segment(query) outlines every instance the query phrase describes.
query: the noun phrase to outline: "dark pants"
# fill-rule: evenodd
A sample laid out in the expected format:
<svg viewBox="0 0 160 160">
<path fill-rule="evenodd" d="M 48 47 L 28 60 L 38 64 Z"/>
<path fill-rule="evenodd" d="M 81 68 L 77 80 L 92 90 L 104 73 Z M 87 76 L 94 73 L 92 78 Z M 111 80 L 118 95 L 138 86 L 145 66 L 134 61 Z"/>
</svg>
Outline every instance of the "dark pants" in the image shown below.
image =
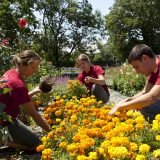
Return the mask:
<svg viewBox="0 0 160 160">
<path fill-rule="evenodd" d="M 104 103 L 108 102 L 109 98 L 109 95 L 101 85 L 95 84 L 92 86 L 91 93 L 92 94 L 96 97 L 98 101 L 102 101 Z"/>
<path fill-rule="evenodd" d="M 24 124 L 19 120 L 17 120 L 14 122 L 15 123 L 10 125 L 9 124 L 8 129 L 12 137 L 14 143 L 17 143 L 25 146 L 30 148 L 38 146 L 41 142 L 39 138 L 29 127 Z"/>
<path fill-rule="evenodd" d="M 153 104 L 149 106 L 145 107 L 140 110 L 141 113 L 147 121 L 148 119 L 151 124 L 152 122 L 155 118 L 155 116 L 158 114 L 160 114 L 160 100 L 157 100 L 156 103 Z"/>
</svg>

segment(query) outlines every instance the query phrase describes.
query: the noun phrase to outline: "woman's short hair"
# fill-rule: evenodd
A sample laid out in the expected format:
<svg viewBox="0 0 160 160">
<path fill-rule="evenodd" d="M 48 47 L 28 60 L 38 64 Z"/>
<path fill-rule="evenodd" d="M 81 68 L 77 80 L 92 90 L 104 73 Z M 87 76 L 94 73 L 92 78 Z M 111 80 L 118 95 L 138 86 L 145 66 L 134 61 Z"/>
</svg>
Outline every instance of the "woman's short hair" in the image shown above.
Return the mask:
<svg viewBox="0 0 160 160">
<path fill-rule="evenodd" d="M 146 55 L 151 58 L 155 58 L 155 55 L 150 47 L 144 44 L 141 44 L 134 46 L 130 53 L 128 58 L 128 62 L 131 63 L 132 61 L 139 60 L 141 61 L 142 60 L 142 56 L 145 55 Z"/>
<path fill-rule="evenodd" d="M 41 61 L 41 57 L 36 53 L 30 50 L 26 50 L 24 51 L 23 51 L 15 55 L 14 56 L 12 62 L 16 65 L 21 65 L 19 64 L 26 65 L 27 65 L 37 60 Z"/>
</svg>

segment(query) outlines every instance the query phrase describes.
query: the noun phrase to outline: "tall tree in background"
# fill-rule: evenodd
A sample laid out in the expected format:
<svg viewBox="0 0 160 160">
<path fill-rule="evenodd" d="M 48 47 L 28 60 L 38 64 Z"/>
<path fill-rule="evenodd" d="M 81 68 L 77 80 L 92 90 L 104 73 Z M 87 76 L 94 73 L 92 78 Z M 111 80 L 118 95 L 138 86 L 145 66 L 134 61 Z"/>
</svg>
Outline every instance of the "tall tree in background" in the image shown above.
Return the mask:
<svg viewBox="0 0 160 160">
<path fill-rule="evenodd" d="M 108 31 L 109 38 L 108 42 L 109 50 L 118 57 L 121 57 L 122 59 L 126 59 L 131 49 L 135 44 L 144 43 L 148 45 L 153 49 L 155 53 L 159 53 L 160 49 L 160 11 L 159 13 L 160 7 L 160 1 L 158 0 L 115 0 L 115 2 L 111 11 L 106 17 L 106 27 Z"/>
<path fill-rule="evenodd" d="M 41 47 L 40 49 L 47 53 L 47 59 L 53 62 L 56 67 L 60 67 L 62 61 L 70 57 L 73 51 L 78 50 L 85 53 L 87 45 L 95 43 L 98 34 L 101 31 L 103 23 L 100 12 L 92 13 L 92 8 L 91 4 L 89 4 L 87 0 L 78 1 L 74 0 L 50 0 L 52 1 L 44 0 L 39 0 L 37 3 L 37 10 L 40 14 L 42 21 L 42 26 L 41 35 L 39 38 L 37 43 L 39 43 Z"/>
</svg>

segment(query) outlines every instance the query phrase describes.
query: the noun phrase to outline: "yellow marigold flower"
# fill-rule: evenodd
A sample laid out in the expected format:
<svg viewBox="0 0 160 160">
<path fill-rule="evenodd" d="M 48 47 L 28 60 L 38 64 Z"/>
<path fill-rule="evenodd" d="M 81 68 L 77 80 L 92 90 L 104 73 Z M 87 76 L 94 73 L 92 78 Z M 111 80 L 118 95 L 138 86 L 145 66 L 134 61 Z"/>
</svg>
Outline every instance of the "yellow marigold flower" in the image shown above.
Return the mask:
<svg viewBox="0 0 160 160">
<path fill-rule="evenodd" d="M 141 113 L 139 112 L 134 112 L 133 115 L 135 117 L 141 116 Z"/>
<path fill-rule="evenodd" d="M 75 141 L 80 141 L 81 137 L 81 135 L 80 134 L 76 134 L 72 139 Z"/>
<path fill-rule="evenodd" d="M 156 138 L 157 141 L 160 141 L 160 135 L 157 135 Z"/>
<path fill-rule="evenodd" d="M 121 114 L 119 111 L 116 111 L 115 115 L 118 116 Z"/>
<path fill-rule="evenodd" d="M 125 122 L 128 124 L 133 124 L 134 122 L 134 120 L 132 119 L 127 119 Z"/>
<path fill-rule="evenodd" d="M 101 155 L 105 154 L 105 152 L 103 148 L 98 148 L 98 150 Z"/>
<path fill-rule="evenodd" d="M 158 120 L 160 123 L 160 114 L 158 114 L 157 116 L 156 114 L 155 120 Z"/>
<path fill-rule="evenodd" d="M 50 148 L 46 148 L 48 149 L 44 149 L 42 152 L 42 155 L 45 156 L 49 157 L 48 158 L 48 159 L 51 158 L 51 157 L 53 153 L 53 152 Z"/>
<path fill-rule="evenodd" d="M 128 137 L 115 137 L 111 138 L 111 140 L 112 146 L 116 146 L 127 145 L 129 144 L 129 141 Z"/>
<path fill-rule="evenodd" d="M 106 151 L 108 148 L 111 144 L 112 143 L 108 140 L 105 140 L 105 141 L 101 143 L 101 148 L 105 149 Z"/>
<path fill-rule="evenodd" d="M 144 117 L 142 116 L 138 116 L 135 120 L 136 123 L 144 123 L 145 121 Z"/>
<path fill-rule="evenodd" d="M 75 123 L 73 122 L 77 121 L 77 116 L 76 115 L 72 115 L 70 119 L 70 122 Z"/>
<path fill-rule="evenodd" d="M 153 130 L 160 130 L 160 124 L 158 120 L 153 120 L 152 129 Z"/>
<path fill-rule="evenodd" d="M 96 152 L 90 152 L 89 154 L 89 158 L 92 160 L 94 160 L 98 159 L 97 154 Z"/>
<path fill-rule="evenodd" d="M 67 96 L 65 95 L 63 95 L 64 100 Z"/>
<path fill-rule="evenodd" d="M 55 112 L 55 114 L 57 117 L 61 116 L 61 112 L 62 114 L 61 110 L 59 110 Z"/>
<path fill-rule="evenodd" d="M 54 135 L 54 131 L 52 131 L 48 133 L 47 137 L 51 139 L 52 138 L 53 138 L 55 134 Z"/>
<path fill-rule="evenodd" d="M 87 138 L 81 141 L 81 142 L 85 144 L 87 148 L 95 145 L 95 140 L 92 138 Z"/>
<path fill-rule="evenodd" d="M 82 156 L 78 156 L 77 159 L 78 160 L 91 160 L 89 158 L 84 155 L 80 155 Z"/>
<path fill-rule="evenodd" d="M 130 151 L 134 151 L 138 150 L 138 145 L 135 143 L 133 142 L 129 144 L 129 147 Z"/>
<path fill-rule="evenodd" d="M 146 159 L 145 155 L 137 155 L 136 158 L 136 160 L 146 160 Z"/>
<path fill-rule="evenodd" d="M 60 96 L 56 96 L 55 98 L 56 100 L 60 100 Z"/>
<path fill-rule="evenodd" d="M 142 123 L 137 123 L 135 126 L 136 129 L 144 129 L 144 124 Z"/>
<path fill-rule="evenodd" d="M 130 111 L 127 111 L 126 115 L 129 117 L 133 116 L 133 110 L 128 110 Z"/>
<path fill-rule="evenodd" d="M 104 102 L 101 101 L 98 101 L 98 104 L 96 105 L 100 105 Z"/>
<path fill-rule="evenodd" d="M 60 118 L 56 118 L 56 123 L 60 123 L 62 120 Z"/>
<path fill-rule="evenodd" d="M 156 158 L 160 158 L 160 149 L 155 150 L 153 152 L 153 156 Z"/>
<path fill-rule="evenodd" d="M 51 114 L 53 110 L 52 109 L 51 107 L 48 107 L 46 111 L 47 114 Z"/>
<path fill-rule="evenodd" d="M 139 146 L 139 151 L 143 154 L 149 152 L 150 148 L 150 146 L 146 144 L 143 144 Z"/>
<path fill-rule="evenodd" d="M 72 99 L 76 100 L 78 98 L 76 96 L 72 96 Z"/>
<path fill-rule="evenodd" d="M 113 117 L 112 120 L 112 122 L 120 122 L 119 118 L 117 117 Z"/>
<path fill-rule="evenodd" d="M 42 142 L 47 142 L 47 140 L 48 140 L 46 136 L 44 136 L 41 138 Z"/>
<path fill-rule="evenodd" d="M 94 95 L 90 95 L 92 96 L 90 97 L 94 99 L 96 97 Z"/>
<path fill-rule="evenodd" d="M 108 152 L 112 158 L 126 158 L 128 155 L 128 151 L 126 147 L 109 147 L 108 150 Z"/>
<path fill-rule="evenodd" d="M 76 144 L 73 143 L 67 146 L 67 151 L 70 152 L 76 152 L 78 149 L 76 145 Z"/>
<path fill-rule="evenodd" d="M 60 147 L 64 149 L 66 148 L 67 144 L 67 142 L 62 142 L 59 144 L 59 148 Z"/>
</svg>

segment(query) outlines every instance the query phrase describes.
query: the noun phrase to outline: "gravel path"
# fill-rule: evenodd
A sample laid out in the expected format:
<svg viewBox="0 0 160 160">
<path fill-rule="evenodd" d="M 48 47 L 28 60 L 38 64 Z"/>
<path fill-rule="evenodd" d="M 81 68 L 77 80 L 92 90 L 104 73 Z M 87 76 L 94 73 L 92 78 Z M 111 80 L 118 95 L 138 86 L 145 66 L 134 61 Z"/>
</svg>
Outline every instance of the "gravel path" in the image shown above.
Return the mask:
<svg viewBox="0 0 160 160">
<path fill-rule="evenodd" d="M 110 96 L 109 102 L 111 103 L 115 103 L 115 104 L 122 100 L 122 99 L 127 98 L 126 96 L 122 95 L 118 92 L 114 90 L 110 89 L 109 88 Z"/>
<path fill-rule="evenodd" d="M 20 152 L 15 150 L 7 147 L 2 148 L 4 149 L 0 149 L 0 160 L 40 160 L 41 154 L 34 153 L 30 152 L 31 153 L 22 151 Z M 111 89 L 109 89 L 110 94 L 110 98 L 109 103 L 115 103 L 115 104 L 119 102 L 121 100 L 127 97 L 120 94 L 120 93 Z M 42 130 L 39 126 L 35 126 L 37 127 L 31 128 L 39 135 L 41 135 L 42 131 Z"/>
</svg>

